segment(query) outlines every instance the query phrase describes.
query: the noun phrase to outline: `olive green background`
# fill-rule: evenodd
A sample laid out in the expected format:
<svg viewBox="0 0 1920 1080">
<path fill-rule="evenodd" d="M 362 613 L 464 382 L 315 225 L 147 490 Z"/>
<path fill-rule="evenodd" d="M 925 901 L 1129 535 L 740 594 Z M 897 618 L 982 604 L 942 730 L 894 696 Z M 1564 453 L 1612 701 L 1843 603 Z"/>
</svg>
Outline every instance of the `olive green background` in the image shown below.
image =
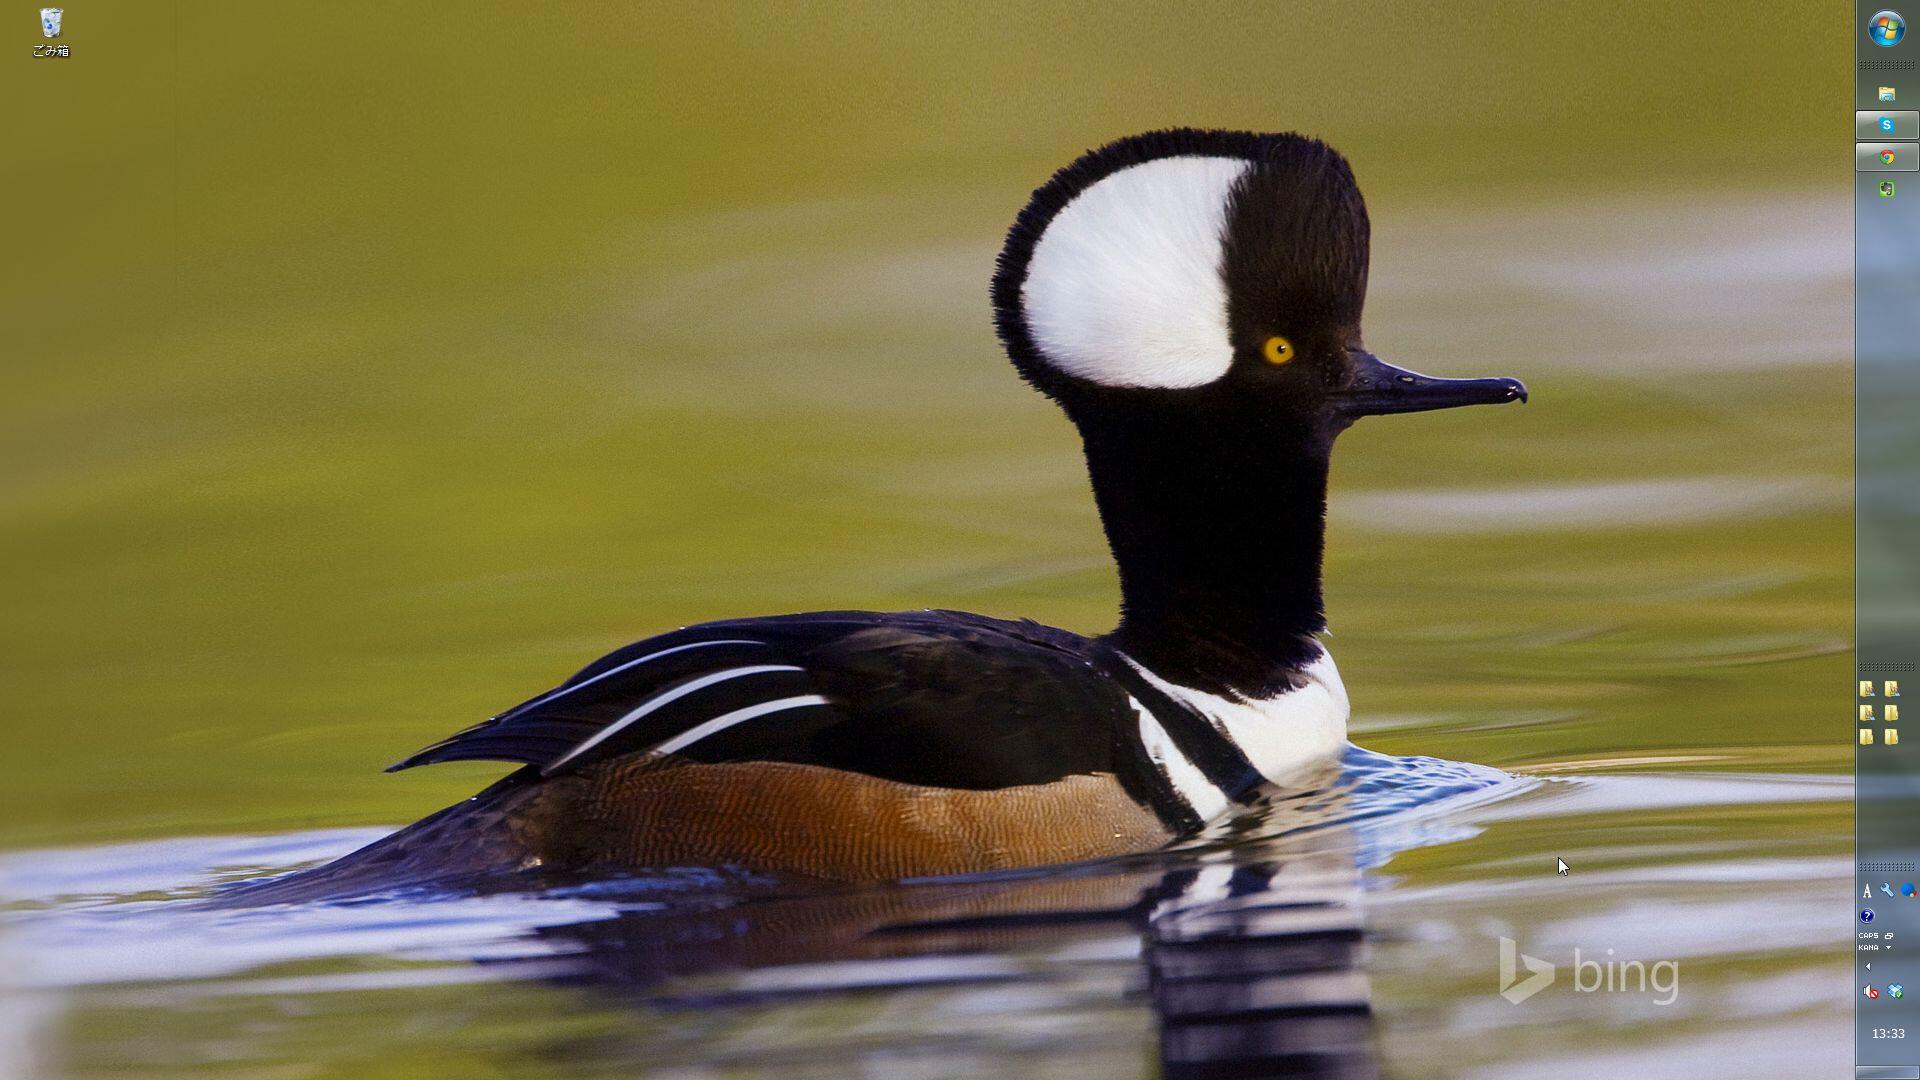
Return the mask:
<svg viewBox="0 0 1920 1080">
<path fill-rule="evenodd" d="M 1175 124 L 1306 130 L 1350 154 L 1374 210 L 1376 277 L 1368 340 L 1386 357 L 1439 374 L 1516 374 L 1536 391 L 1530 407 L 1367 422 L 1342 442 L 1328 568 L 1334 639 L 1364 745 L 1514 766 L 1641 755 L 1709 768 L 1845 769 L 1850 721 L 1823 718 L 1851 673 L 1847 312 L 1760 333 L 1766 312 L 1699 310 L 1683 343 L 1637 299 L 1724 268 L 1676 257 L 1697 229 L 1762 244 L 1801 210 L 1845 208 L 1849 40 L 1842 13 L 1796 4 L 1153 6 L 951 5 L 747 8 L 543 5 L 69 3 L 66 60 L 34 60 L 35 10 L 0 12 L 0 207 L 9 255 L 0 265 L 0 553 L 7 750 L 0 758 L 0 845 L 404 821 L 466 793 L 499 769 L 464 765 L 383 778 L 379 766 L 545 687 L 609 646 L 701 618 L 825 607 L 956 606 L 1098 631 L 1111 619 L 1115 588 L 1067 424 L 1015 379 L 993 343 L 984 291 L 996 239 L 1033 186 L 1082 149 L 1136 130 Z M 1392 508 L 1425 489 L 1641 492 L 1670 512 L 1526 525 L 1494 529 L 1406 527 Z M 1528 291 L 1534 266 L 1581 267 L 1592 252 L 1645 275 L 1595 299 Z M 1832 482 L 1758 510 L 1701 515 L 1692 491 L 1767 491 L 1783 472 Z"/>
</svg>

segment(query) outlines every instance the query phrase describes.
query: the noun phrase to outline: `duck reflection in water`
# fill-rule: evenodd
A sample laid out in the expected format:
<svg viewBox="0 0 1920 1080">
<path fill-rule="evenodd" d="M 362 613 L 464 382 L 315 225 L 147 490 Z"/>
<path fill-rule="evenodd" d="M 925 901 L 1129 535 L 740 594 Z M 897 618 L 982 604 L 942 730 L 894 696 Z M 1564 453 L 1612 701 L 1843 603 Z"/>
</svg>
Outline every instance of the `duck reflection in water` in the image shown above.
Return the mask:
<svg viewBox="0 0 1920 1080">
<path fill-rule="evenodd" d="M 1271 804 L 1239 822 L 1247 836 L 1216 835 L 1189 849 L 1063 868 L 813 891 L 765 879 L 661 901 L 659 878 L 601 881 L 577 886 L 586 894 L 610 899 L 629 890 L 633 904 L 613 918 L 543 928 L 537 936 L 563 958 L 502 962 L 537 964 L 543 979 L 625 999 L 636 1007 L 698 1016 L 709 1031 L 715 1017 L 736 1013 L 746 1025 L 784 1006 L 802 1007 L 833 996 L 998 985 L 1015 995 L 1023 985 L 1066 977 L 1109 996 L 1115 1009 L 1150 1007 L 1165 1077 L 1375 1077 L 1371 1007 L 1364 973 L 1359 839 L 1345 826 L 1310 827 L 1339 804 L 1322 790 Z M 706 1042 L 688 1046 L 688 1065 L 765 1067 L 781 1054 L 763 1045 L 730 1062 Z M 942 1060 L 980 1050 L 979 1037 L 958 1029 L 950 1040 L 917 1038 L 914 1056 Z M 659 1064 L 663 1047 L 633 1046 L 634 1056 Z"/>
</svg>

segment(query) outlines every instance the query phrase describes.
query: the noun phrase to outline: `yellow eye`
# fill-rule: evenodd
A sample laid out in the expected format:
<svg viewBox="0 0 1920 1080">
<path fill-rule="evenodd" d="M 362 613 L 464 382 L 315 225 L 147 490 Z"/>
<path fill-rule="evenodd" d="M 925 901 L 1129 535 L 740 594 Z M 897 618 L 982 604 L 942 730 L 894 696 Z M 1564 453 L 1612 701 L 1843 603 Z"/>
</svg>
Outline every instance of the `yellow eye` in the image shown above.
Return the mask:
<svg viewBox="0 0 1920 1080">
<path fill-rule="evenodd" d="M 1263 355 L 1268 362 L 1277 365 L 1283 365 L 1292 361 L 1295 357 L 1295 349 L 1285 337 L 1274 336 L 1267 339 L 1263 346 Z"/>
</svg>

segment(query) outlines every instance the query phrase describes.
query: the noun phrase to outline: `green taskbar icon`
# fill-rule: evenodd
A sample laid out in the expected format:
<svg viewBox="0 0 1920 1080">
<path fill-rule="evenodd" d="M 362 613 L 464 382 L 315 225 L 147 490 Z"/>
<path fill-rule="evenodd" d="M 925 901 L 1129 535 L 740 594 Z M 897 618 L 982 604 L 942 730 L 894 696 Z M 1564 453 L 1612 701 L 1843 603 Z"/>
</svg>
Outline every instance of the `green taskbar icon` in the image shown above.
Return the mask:
<svg viewBox="0 0 1920 1080">
<path fill-rule="evenodd" d="M 1878 193 L 1881 198 L 1889 198 L 1894 197 L 1896 190 L 1895 180 L 1880 180 L 1878 186 Z"/>
</svg>

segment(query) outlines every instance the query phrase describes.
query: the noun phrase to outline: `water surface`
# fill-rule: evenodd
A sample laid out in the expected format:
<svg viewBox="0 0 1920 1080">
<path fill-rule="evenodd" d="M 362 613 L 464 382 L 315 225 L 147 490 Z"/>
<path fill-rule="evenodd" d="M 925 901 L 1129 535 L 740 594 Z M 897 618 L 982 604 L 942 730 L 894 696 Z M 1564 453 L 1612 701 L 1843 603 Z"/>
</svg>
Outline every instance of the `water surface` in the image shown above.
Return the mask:
<svg viewBox="0 0 1920 1080">
<path fill-rule="evenodd" d="M 1434 759 L 1397 759 L 1353 748 L 1327 788 L 1272 798 L 1209 837 L 1169 853 L 1045 870 L 839 888 L 806 887 L 746 873 L 693 869 L 583 882 L 498 882 L 483 890 L 413 890 L 340 902 L 212 911 L 199 902 L 224 883 L 328 859 L 380 835 L 367 829 L 149 842 L 8 856 L 0 867 L 10 917 L 7 1062 L 21 1076 L 273 1075 L 297 1062 L 302 1075 L 501 1075 L 819 1076 L 1523 1076 L 1566 1067 L 1584 1075 L 1667 1074 L 1737 1047 L 1745 1076 L 1807 1077 L 1830 1065 L 1846 1023 L 1846 926 L 1824 919 L 1845 855 L 1829 844 L 1793 841 L 1785 821 L 1844 817 L 1851 786 L 1838 779 L 1773 774 L 1573 771 L 1526 777 Z M 1499 938 L 1518 937 L 1529 955 L 1674 962 L 1672 987 L 1583 989 L 1571 972 L 1518 1005 L 1497 997 Z"/>
</svg>

